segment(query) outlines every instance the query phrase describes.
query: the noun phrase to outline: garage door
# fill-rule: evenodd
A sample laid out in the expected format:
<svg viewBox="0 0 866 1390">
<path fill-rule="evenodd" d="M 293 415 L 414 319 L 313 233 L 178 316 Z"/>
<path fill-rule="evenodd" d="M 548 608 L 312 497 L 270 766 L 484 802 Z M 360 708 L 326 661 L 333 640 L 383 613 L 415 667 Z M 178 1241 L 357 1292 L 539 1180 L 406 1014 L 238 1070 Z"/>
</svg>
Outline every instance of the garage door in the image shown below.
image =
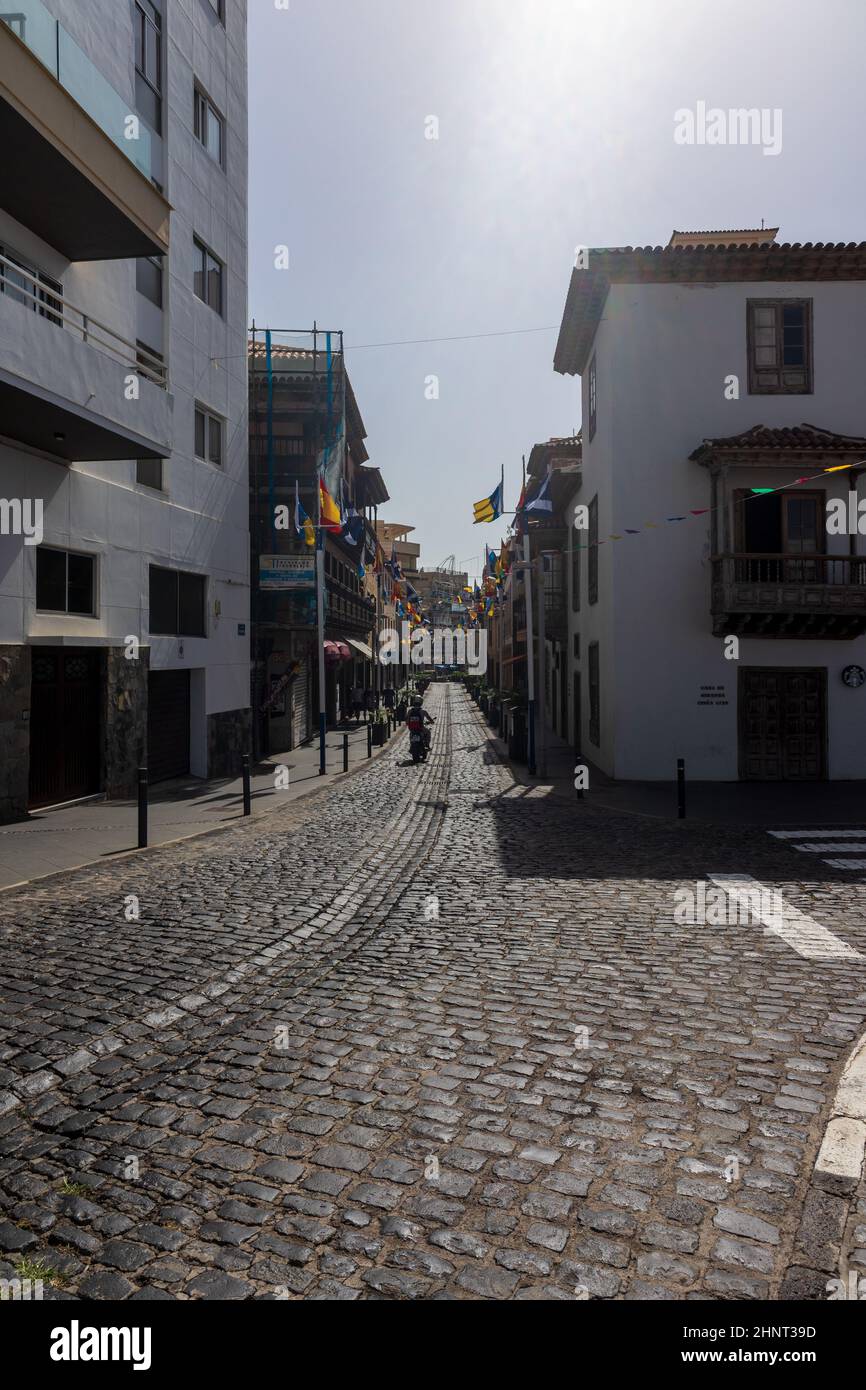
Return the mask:
<svg viewBox="0 0 866 1390">
<path fill-rule="evenodd" d="M 190 714 L 190 672 L 185 671 L 151 671 L 148 682 L 148 757 L 149 779 L 150 784 L 189 774 Z"/>
</svg>

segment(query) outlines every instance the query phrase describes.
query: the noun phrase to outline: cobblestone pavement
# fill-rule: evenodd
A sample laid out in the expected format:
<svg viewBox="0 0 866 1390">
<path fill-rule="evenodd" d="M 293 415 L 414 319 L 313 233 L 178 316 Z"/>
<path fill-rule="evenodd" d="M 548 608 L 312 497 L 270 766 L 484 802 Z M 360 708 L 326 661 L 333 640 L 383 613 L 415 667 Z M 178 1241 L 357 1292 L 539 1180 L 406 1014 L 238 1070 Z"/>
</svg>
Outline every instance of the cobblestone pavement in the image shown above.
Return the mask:
<svg viewBox="0 0 866 1390">
<path fill-rule="evenodd" d="M 262 822 L 0 897 L 0 1277 L 49 1267 L 47 1296 L 85 1298 L 757 1299 L 776 1297 L 793 1256 L 812 1166 L 838 1073 L 866 1018 L 866 886 L 746 828 L 714 830 L 617 815 L 518 784 L 492 751 L 478 713 L 458 686 L 432 687 L 426 703 L 437 717 L 429 763 L 412 767 L 402 737 L 373 767 Z M 687 926 L 674 921 L 674 892 L 712 874 L 751 874 L 864 955 L 811 961 L 759 925 Z M 834 1258 L 842 1236 L 814 1219 Z"/>
</svg>

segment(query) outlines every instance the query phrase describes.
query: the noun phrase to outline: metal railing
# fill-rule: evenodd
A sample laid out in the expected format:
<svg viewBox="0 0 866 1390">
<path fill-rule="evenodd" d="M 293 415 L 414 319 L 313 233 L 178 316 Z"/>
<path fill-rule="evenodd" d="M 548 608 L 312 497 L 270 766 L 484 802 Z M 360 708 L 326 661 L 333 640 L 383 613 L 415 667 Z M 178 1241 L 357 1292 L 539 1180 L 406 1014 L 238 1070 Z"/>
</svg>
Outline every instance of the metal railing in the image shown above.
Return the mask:
<svg viewBox="0 0 866 1390">
<path fill-rule="evenodd" d="M 866 586 L 866 556 L 814 554 L 792 554 L 745 553 L 713 557 L 713 577 L 717 582 L 738 583 L 801 584 L 842 588 Z"/>
<path fill-rule="evenodd" d="M 0 255 L 0 294 L 31 309 L 57 326 L 79 335 L 82 340 L 163 389 L 167 386 L 167 365 L 149 350 L 132 343 L 96 319 L 89 316 L 42 280 L 39 275 L 5 256 Z"/>
</svg>

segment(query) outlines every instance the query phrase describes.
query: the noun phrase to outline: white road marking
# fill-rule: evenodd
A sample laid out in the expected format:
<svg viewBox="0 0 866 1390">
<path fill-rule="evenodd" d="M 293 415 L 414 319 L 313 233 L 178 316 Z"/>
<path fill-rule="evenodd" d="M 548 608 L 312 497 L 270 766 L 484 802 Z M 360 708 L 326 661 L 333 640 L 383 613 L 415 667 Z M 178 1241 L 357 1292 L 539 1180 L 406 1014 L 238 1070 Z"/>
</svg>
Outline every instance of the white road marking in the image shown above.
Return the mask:
<svg viewBox="0 0 866 1390">
<path fill-rule="evenodd" d="M 800 852 L 819 853 L 835 852 L 858 853 L 866 850 L 866 839 L 861 839 L 854 841 L 826 841 L 822 843 L 797 844 L 792 847 Z"/>
<path fill-rule="evenodd" d="M 750 876 L 739 874 L 709 874 L 709 880 L 720 887 L 738 903 L 742 902 L 769 933 L 778 936 L 804 958 L 820 960 L 864 959 L 861 953 L 795 907 L 784 902 L 776 890 L 771 890 Z M 766 908 L 775 900 L 781 903 L 781 911 L 775 912 Z"/>
<path fill-rule="evenodd" d="M 777 838 L 815 839 L 822 838 L 835 839 L 850 838 L 861 839 L 866 838 L 866 830 L 862 828 L 854 830 L 834 829 L 836 830 L 819 829 L 813 830 L 807 829 L 768 831 L 770 835 Z"/>
<path fill-rule="evenodd" d="M 828 858 L 824 862 L 830 866 L 837 868 L 841 868 L 862 869 L 866 868 L 866 858 L 843 859 L 839 858 Z"/>
</svg>

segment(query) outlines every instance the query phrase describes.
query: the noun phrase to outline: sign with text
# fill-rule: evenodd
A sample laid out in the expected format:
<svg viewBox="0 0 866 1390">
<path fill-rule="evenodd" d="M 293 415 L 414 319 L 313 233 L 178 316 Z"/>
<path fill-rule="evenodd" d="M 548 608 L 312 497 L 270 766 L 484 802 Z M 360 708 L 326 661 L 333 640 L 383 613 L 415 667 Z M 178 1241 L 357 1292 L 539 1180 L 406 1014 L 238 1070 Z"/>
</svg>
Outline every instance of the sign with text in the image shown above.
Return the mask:
<svg viewBox="0 0 866 1390">
<path fill-rule="evenodd" d="M 263 589 L 306 589 L 315 587 L 316 581 L 315 557 L 307 555 L 294 556 L 282 555 L 261 555 L 259 559 L 259 586 Z"/>
</svg>

